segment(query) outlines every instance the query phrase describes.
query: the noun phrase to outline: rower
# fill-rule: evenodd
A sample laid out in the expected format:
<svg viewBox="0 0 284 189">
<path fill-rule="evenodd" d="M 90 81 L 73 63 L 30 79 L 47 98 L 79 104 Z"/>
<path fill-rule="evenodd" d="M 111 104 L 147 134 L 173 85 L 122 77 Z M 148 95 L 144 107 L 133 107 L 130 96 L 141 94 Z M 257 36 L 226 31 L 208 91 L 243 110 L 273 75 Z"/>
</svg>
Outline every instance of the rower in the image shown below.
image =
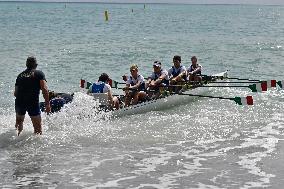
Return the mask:
<svg viewBox="0 0 284 189">
<path fill-rule="evenodd" d="M 197 59 L 196 56 L 192 56 L 191 59 L 192 64 L 191 64 L 187 70 L 188 77 L 190 82 L 199 83 L 201 83 L 202 79 L 201 75 L 202 67 L 201 65 L 197 63 Z"/>
<path fill-rule="evenodd" d="M 52 113 L 60 111 L 63 106 L 68 103 L 72 102 L 74 93 L 70 94 L 66 93 L 58 93 L 53 91 L 49 91 L 49 99 L 51 110 Z M 45 109 L 45 104 L 44 102 L 40 102 L 40 107 L 41 111 L 44 111 Z"/>
<path fill-rule="evenodd" d="M 102 106 L 108 106 L 112 108 L 110 109 L 116 108 L 114 109 L 119 109 L 119 102 L 118 98 L 113 96 L 112 94 L 111 87 L 108 83 L 109 79 L 110 80 L 108 75 L 106 73 L 102 73 L 97 82 L 93 83 L 89 88 L 87 92 L 87 94 L 91 94 L 92 95 L 99 100 Z"/>
<path fill-rule="evenodd" d="M 160 95 L 160 88 L 165 89 L 165 87 L 169 85 L 169 77 L 168 72 L 164 69 L 161 68 L 161 62 L 159 61 L 155 61 L 153 65 L 153 70 L 154 70 L 150 77 L 149 77 L 147 82 L 146 85 L 150 92 L 148 93 L 149 97 L 152 97 L 153 93 L 155 94 L 155 98 L 158 98 Z"/>
<path fill-rule="evenodd" d="M 181 65 L 181 56 L 177 55 L 176 54 L 173 58 L 173 64 L 174 64 L 168 71 L 168 72 L 170 79 L 170 84 L 173 85 L 174 85 L 181 81 L 186 81 L 186 70 L 185 66 Z"/>
<path fill-rule="evenodd" d="M 146 96 L 145 87 L 144 77 L 140 74 L 138 72 L 138 67 L 136 64 L 132 64 L 134 65 L 131 65 L 130 70 L 131 75 L 129 76 L 126 82 L 126 87 L 124 88 L 126 96 L 125 101 L 125 106 L 129 106 L 132 99 L 132 105 L 136 105 L 139 101 L 141 101 L 145 100 Z"/>
</svg>

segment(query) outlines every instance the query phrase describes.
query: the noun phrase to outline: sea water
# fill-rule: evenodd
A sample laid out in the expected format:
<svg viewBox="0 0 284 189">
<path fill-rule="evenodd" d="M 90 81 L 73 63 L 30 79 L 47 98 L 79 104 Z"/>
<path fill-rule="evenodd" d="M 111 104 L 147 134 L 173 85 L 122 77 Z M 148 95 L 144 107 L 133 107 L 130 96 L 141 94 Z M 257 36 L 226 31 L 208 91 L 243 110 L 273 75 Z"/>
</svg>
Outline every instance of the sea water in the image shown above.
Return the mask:
<svg viewBox="0 0 284 189">
<path fill-rule="evenodd" d="M 284 181 L 284 146 L 283 142 L 284 122 L 284 92 L 278 87 L 263 93 L 253 93 L 247 88 L 213 88 L 207 95 L 229 97 L 253 95 L 254 106 L 240 106 L 229 100 L 199 98 L 170 109 L 113 119 L 97 111 L 95 102 L 79 88 L 80 78 L 85 79 L 91 82 L 96 81 L 102 72 L 108 73 L 112 79 L 122 82 L 121 76 L 129 73 L 129 66 L 134 63 L 138 65 L 140 73 L 146 78 L 152 73 L 152 62 L 159 59 L 166 70 L 172 66 L 172 56 L 181 55 L 183 64 L 188 67 L 191 56 L 196 55 L 206 75 L 228 70 L 231 77 L 247 78 L 263 80 L 275 79 L 283 81 L 284 59 L 284 6 L 243 5 L 189 5 L 145 4 L 125 4 L 66 3 L 40 3 L 0 2 L 0 177 L 0 188 L 9 188 L 146 188 L 282 188 Z M 45 73 L 49 89 L 59 92 L 75 93 L 74 101 L 63 108 L 61 112 L 49 116 L 43 114 L 43 136 L 34 136 L 30 118 L 26 116 L 23 133 L 17 138 L 14 126 L 15 120 L 13 92 L 16 76 L 25 69 L 25 59 L 32 54 L 37 57 L 39 69 Z M 105 10 L 109 15 L 109 21 L 105 21 Z M 124 92 L 113 89 L 116 95 Z"/>
</svg>

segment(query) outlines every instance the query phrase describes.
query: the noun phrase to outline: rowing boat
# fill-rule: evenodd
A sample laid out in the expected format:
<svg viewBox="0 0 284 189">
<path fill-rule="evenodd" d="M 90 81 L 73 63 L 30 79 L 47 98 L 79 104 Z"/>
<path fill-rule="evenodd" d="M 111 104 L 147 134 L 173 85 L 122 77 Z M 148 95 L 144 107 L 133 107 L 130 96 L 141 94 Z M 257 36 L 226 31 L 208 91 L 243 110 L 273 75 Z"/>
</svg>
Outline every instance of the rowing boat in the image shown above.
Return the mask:
<svg viewBox="0 0 284 189">
<path fill-rule="evenodd" d="M 171 94 L 171 95 L 156 99 L 144 102 L 139 103 L 139 104 L 121 108 L 117 110 L 113 110 L 110 112 L 113 117 L 120 117 L 128 115 L 140 114 L 152 111 L 164 110 L 179 105 L 186 103 L 184 102 L 189 102 L 198 97 L 194 95 L 201 95 L 207 92 L 211 88 L 209 87 L 197 87 L 184 91 L 183 94 L 186 94 L 185 95 L 175 94 Z M 219 78 L 223 78 L 222 79 L 227 77 L 228 73 L 227 71 L 212 75 L 213 76 L 217 76 L 215 80 L 219 80 Z M 206 85 L 210 86 L 212 84 L 208 83 Z M 187 94 L 191 94 L 190 95 L 186 95 Z"/>
<path fill-rule="evenodd" d="M 254 80 L 249 79 L 228 77 L 228 72 L 227 71 L 212 75 L 202 75 L 203 79 L 201 84 L 192 85 L 191 83 L 186 82 L 181 85 L 171 85 L 166 87 L 182 87 L 179 93 L 175 93 L 165 90 L 162 91 L 162 95 L 156 99 L 147 99 L 147 101 L 141 102 L 136 105 L 132 105 L 128 107 L 124 107 L 122 102 L 121 104 L 121 108 L 117 110 L 111 110 L 109 107 L 108 95 L 105 93 L 100 93 L 88 94 L 94 97 L 94 99 L 98 105 L 96 107 L 100 111 L 107 111 L 111 116 L 115 117 L 119 117 L 127 115 L 139 114 L 151 111 L 154 111 L 166 109 L 182 104 L 189 102 L 198 97 L 233 100 L 239 105 L 253 105 L 253 97 L 249 95 L 245 97 L 228 97 L 216 96 L 202 95 L 210 90 L 210 88 L 217 87 L 232 87 L 249 88 L 253 92 L 263 92 L 267 91 L 267 88 L 276 88 L 278 83 L 279 88 L 282 89 L 283 87 L 283 81 L 270 80 L 266 81 Z M 80 84 L 81 89 L 87 89 L 93 84 L 85 80 L 81 79 Z M 110 87 L 118 89 L 124 89 L 116 87 L 119 84 L 126 84 L 115 81 L 110 80 Z M 251 85 L 229 85 L 229 83 L 249 84 Z M 62 106 L 56 108 L 54 112 L 60 111 Z M 227 80 L 239 80 L 231 82 Z M 44 111 L 44 105 L 41 110 Z M 123 95 L 117 95 L 119 96 L 126 97 Z M 224 79 L 227 81 L 219 81 Z M 218 85 L 224 83 L 226 85 Z"/>
</svg>

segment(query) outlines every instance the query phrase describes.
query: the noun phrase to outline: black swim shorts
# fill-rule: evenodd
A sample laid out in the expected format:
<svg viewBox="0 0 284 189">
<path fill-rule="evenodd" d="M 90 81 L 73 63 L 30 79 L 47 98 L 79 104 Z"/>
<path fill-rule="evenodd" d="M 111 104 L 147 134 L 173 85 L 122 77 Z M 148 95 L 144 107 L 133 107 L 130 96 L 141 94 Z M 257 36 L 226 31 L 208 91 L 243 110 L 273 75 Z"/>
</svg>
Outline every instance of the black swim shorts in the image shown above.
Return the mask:
<svg viewBox="0 0 284 189">
<path fill-rule="evenodd" d="M 37 105 L 17 105 L 15 106 L 15 110 L 18 115 L 25 115 L 26 113 L 27 111 L 29 115 L 30 116 L 37 116 L 41 114 L 41 113 L 40 109 L 39 104 L 35 104 Z"/>
</svg>

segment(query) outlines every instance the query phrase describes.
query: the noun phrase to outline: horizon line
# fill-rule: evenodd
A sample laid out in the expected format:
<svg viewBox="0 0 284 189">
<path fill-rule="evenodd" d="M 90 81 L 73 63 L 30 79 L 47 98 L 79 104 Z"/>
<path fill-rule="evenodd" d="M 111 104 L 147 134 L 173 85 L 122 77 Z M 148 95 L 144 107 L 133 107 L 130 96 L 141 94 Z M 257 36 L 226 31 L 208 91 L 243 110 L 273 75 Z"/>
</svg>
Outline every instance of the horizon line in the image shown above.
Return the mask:
<svg viewBox="0 0 284 189">
<path fill-rule="evenodd" d="M 267 4 L 249 3 L 188 3 L 182 2 L 184 3 L 174 2 L 149 2 L 145 3 L 141 2 L 110 2 L 92 1 L 85 0 L 81 1 L 77 0 L 71 1 L 58 0 L 54 1 L 44 0 L 6 0 L 2 1 L 0 0 L 0 3 L 5 2 L 31 3 L 66 3 L 64 4 L 73 3 L 88 3 L 107 4 L 156 4 L 183 5 L 254 5 L 273 6 L 284 6 L 281 4 Z"/>
</svg>

